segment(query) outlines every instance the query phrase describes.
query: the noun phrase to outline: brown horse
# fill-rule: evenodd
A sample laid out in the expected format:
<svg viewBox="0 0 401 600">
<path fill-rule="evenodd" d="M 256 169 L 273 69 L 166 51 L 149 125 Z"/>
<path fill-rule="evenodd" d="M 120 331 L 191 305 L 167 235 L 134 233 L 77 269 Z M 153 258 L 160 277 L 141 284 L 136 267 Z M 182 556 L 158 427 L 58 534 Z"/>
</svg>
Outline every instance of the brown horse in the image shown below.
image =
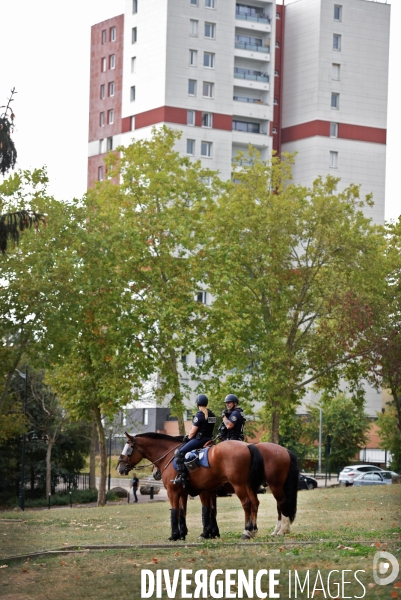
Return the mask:
<svg viewBox="0 0 401 600">
<path fill-rule="evenodd" d="M 277 503 L 278 520 L 272 535 L 276 536 L 290 533 L 290 525 L 294 520 L 296 515 L 299 473 L 298 463 L 295 455 L 290 451 L 279 445 L 271 443 L 260 443 L 255 445 L 259 449 L 264 461 L 264 484 L 268 485 Z M 218 536 L 219 532 L 216 517 L 217 512 L 216 501 L 216 492 L 212 491 L 203 493 L 201 498 L 202 506 L 202 515 L 204 527 L 201 537 L 206 538 Z M 229 484 L 225 484 L 224 488 L 228 493 L 233 491 Z M 225 442 L 221 445 L 231 444 L 233 442 Z"/>
<path fill-rule="evenodd" d="M 235 441 L 227 442 L 211 447 L 208 455 L 210 468 L 200 467 L 189 474 L 189 484 L 185 487 L 172 483 L 176 473 L 172 459 L 175 450 L 183 445 L 182 437 L 174 437 L 163 434 L 151 433 L 138 434 L 134 436 L 125 433 L 127 441 L 119 460 L 117 468 L 120 474 L 128 474 L 144 457 L 160 470 L 171 506 L 171 535 L 170 540 L 185 539 L 187 533 L 186 520 L 186 505 L 188 494 L 194 495 L 210 491 L 227 482 L 229 483 L 240 500 L 244 511 L 245 521 L 245 527 L 242 538 L 248 539 L 256 534 L 257 528 L 257 515 L 259 503 L 256 492 L 265 477 L 263 459 L 256 446 Z"/>
<path fill-rule="evenodd" d="M 294 520 L 296 515 L 299 474 L 299 469 L 296 456 L 290 451 L 279 445 L 267 442 L 265 443 L 260 443 L 256 445 L 263 457 L 264 463 L 265 480 L 269 487 L 277 503 L 278 520 L 272 535 L 283 535 L 290 532 L 290 525 Z"/>
</svg>

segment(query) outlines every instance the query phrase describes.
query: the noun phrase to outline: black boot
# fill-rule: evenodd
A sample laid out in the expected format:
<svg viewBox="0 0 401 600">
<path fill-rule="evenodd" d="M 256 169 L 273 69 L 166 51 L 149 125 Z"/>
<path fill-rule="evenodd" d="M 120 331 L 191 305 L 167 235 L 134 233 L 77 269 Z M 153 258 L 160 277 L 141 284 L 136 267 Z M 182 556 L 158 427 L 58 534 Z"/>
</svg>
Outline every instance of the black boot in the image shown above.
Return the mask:
<svg viewBox="0 0 401 600">
<path fill-rule="evenodd" d="M 184 486 L 187 482 L 187 474 L 186 469 L 184 463 L 184 454 L 178 451 L 176 451 L 175 455 L 176 461 L 176 465 L 177 475 L 174 480 L 169 480 L 173 483 L 176 484 L 180 484 Z"/>
</svg>

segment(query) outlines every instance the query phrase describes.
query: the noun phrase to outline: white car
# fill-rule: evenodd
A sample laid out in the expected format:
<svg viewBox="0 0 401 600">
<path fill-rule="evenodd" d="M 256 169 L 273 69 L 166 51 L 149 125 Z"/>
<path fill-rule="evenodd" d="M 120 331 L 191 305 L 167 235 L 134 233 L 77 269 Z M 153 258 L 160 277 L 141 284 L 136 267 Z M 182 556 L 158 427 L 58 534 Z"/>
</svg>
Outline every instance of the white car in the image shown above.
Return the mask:
<svg viewBox="0 0 401 600">
<path fill-rule="evenodd" d="M 374 471 L 379 472 L 384 470 L 376 466 L 370 465 L 363 464 L 350 466 L 345 467 L 340 473 L 338 479 L 340 484 L 344 483 L 348 486 L 353 484 L 355 478 L 365 473 Z"/>
</svg>

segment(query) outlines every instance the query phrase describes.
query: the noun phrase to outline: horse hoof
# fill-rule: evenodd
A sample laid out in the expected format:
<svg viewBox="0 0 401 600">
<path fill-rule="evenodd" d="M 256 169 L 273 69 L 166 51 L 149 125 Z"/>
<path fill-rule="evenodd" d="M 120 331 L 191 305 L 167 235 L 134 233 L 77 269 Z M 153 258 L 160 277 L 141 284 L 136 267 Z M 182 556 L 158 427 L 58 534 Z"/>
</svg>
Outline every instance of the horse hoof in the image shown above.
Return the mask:
<svg viewBox="0 0 401 600">
<path fill-rule="evenodd" d="M 250 540 L 251 538 L 251 532 L 250 532 L 246 530 L 247 531 L 244 531 L 241 537 L 242 540 Z"/>
<path fill-rule="evenodd" d="M 186 537 L 187 536 L 181 536 L 180 539 L 181 540 L 185 541 Z"/>
</svg>

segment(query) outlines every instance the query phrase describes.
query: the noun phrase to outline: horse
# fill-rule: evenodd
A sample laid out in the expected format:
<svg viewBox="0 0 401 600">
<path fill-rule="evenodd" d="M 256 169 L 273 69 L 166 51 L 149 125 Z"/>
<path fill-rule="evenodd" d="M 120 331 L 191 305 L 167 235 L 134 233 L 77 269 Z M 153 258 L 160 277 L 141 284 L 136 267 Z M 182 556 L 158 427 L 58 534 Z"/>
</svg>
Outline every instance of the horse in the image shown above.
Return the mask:
<svg viewBox="0 0 401 600">
<path fill-rule="evenodd" d="M 299 476 L 299 470 L 297 458 L 291 451 L 279 445 L 268 442 L 255 444 L 262 456 L 264 461 L 264 465 L 265 481 L 268 485 L 276 501 L 278 517 L 277 523 L 272 533 L 272 536 L 279 536 L 290 533 L 290 525 L 295 519 L 297 508 L 297 500 Z"/>
<path fill-rule="evenodd" d="M 278 536 L 290 533 L 290 525 L 294 520 L 296 515 L 299 473 L 297 458 L 292 452 L 281 446 L 273 443 L 260 443 L 255 444 L 264 459 L 264 485 L 268 485 L 277 503 L 278 521 L 271 535 Z M 200 537 L 204 538 L 215 537 L 218 533 L 216 498 L 215 491 L 204 493 L 201 499 L 202 505 L 202 518 L 206 513 L 208 521 Z M 224 488 L 228 492 L 233 491 L 229 484 L 225 484 Z M 225 442 L 221 445 L 231 444 L 233 442 Z"/>
<path fill-rule="evenodd" d="M 212 446 L 209 451 L 209 468 L 201 467 L 189 474 L 189 483 L 185 487 L 173 483 L 176 472 L 173 466 L 173 455 L 175 450 L 183 445 L 183 437 L 154 433 L 145 433 L 132 436 L 125 432 L 127 440 L 117 465 L 120 475 L 128 474 L 144 457 L 160 470 L 171 506 L 171 531 L 170 542 L 185 538 L 188 532 L 186 524 L 186 506 L 188 494 L 195 495 L 213 490 L 228 481 L 241 502 L 244 511 L 245 527 L 241 539 L 249 539 L 257 533 L 257 515 L 259 503 L 256 492 L 265 478 L 263 458 L 256 446 L 233 441 Z M 213 525 L 213 512 L 203 508 L 202 512 L 204 531 Z"/>
</svg>

